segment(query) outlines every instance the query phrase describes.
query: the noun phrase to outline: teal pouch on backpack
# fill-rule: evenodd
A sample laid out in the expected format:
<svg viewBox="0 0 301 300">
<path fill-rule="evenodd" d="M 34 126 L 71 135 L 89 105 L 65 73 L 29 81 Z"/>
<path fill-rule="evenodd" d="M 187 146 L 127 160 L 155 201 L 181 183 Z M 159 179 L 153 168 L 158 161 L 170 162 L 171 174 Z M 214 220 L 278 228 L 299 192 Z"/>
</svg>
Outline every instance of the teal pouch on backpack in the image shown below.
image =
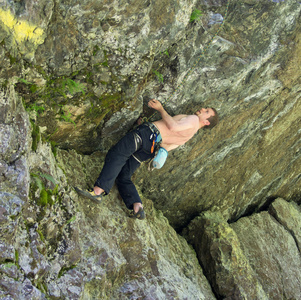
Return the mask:
<svg viewBox="0 0 301 300">
<path fill-rule="evenodd" d="M 158 152 L 153 161 L 153 167 L 157 169 L 160 169 L 164 164 L 166 160 L 168 155 L 168 151 L 162 147 L 160 147 Z"/>
</svg>

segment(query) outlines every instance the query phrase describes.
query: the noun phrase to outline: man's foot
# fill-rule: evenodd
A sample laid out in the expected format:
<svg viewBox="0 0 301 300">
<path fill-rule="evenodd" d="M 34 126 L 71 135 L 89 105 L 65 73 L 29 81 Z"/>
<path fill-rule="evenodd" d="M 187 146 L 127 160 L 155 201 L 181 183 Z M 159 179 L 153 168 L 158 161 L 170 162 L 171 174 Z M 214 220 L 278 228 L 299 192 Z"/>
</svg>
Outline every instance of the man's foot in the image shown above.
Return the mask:
<svg viewBox="0 0 301 300">
<path fill-rule="evenodd" d="M 84 197 L 88 198 L 93 201 L 97 203 L 101 203 L 102 197 L 101 193 L 100 195 L 96 195 L 94 191 L 82 190 L 76 187 L 74 187 L 75 191 L 80 195 Z"/>
<path fill-rule="evenodd" d="M 103 189 L 97 186 L 94 186 L 94 191 L 95 195 L 100 195 L 105 192 Z"/>
<path fill-rule="evenodd" d="M 132 218 L 136 218 L 141 220 L 144 219 L 145 219 L 145 213 L 143 209 L 143 207 L 140 207 L 138 211 L 139 212 L 135 212 L 133 209 L 130 213 L 130 217 Z"/>
</svg>

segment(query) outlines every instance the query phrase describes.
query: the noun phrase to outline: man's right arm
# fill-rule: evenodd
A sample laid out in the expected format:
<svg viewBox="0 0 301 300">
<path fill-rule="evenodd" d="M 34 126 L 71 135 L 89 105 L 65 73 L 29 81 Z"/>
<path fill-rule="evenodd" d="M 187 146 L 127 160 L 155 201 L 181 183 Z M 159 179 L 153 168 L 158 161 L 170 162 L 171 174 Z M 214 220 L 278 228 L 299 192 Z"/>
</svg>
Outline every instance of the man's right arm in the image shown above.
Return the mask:
<svg viewBox="0 0 301 300">
<path fill-rule="evenodd" d="M 154 99 L 153 99 L 148 102 L 148 106 L 158 111 L 161 115 L 162 120 L 163 120 L 168 128 L 168 129 L 172 131 L 173 129 L 177 124 L 177 123 L 166 111 L 162 105 L 158 100 Z"/>
<path fill-rule="evenodd" d="M 153 100 L 149 101 L 148 106 L 156 110 L 161 114 L 162 120 L 170 131 L 177 132 L 193 128 L 194 126 L 194 121 L 189 118 L 188 119 L 186 115 L 180 115 L 173 117 L 170 116 L 165 110 L 162 105 L 158 100 L 152 99 Z"/>
</svg>

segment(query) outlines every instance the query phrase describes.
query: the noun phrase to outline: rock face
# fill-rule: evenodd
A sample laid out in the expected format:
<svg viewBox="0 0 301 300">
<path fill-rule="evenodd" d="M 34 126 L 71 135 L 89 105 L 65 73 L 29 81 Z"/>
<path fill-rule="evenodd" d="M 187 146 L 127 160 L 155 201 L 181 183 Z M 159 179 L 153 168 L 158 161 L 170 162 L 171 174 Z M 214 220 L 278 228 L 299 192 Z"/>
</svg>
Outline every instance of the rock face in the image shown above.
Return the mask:
<svg viewBox="0 0 301 300">
<path fill-rule="evenodd" d="M 228 224 L 218 213 L 206 212 L 192 221 L 188 228 L 188 238 L 194 244 L 206 275 L 213 287 L 216 294 L 225 299 L 298 299 L 301 294 L 300 282 L 301 278 L 301 261 L 299 236 L 301 216 L 300 207 L 279 198 L 270 205 L 269 210 L 239 219 L 236 223 Z"/>
<path fill-rule="evenodd" d="M 0 243 L 0 295 L 6 299 L 131 299 L 135 298 L 156 299 L 215 299 L 210 286 L 202 271 L 194 251 L 187 243 L 184 238 L 178 235 L 161 212 L 157 211 L 150 200 L 144 199 L 147 215 L 147 221 L 134 220 L 128 217 L 128 211 L 118 198 L 118 194 L 115 190 L 99 205 L 80 198 L 72 188 L 71 184 L 84 186 L 90 175 L 94 177 L 103 160 L 103 156 L 100 152 L 89 156 L 82 156 L 73 151 L 58 151 L 55 158 L 49 144 L 40 142 L 34 152 L 28 146 L 32 141 L 29 121 L 21 102 L 11 88 L 6 94 L 1 95 L 1 111 L 6 111 L 6 117 L 2 121 L 3 134 L 1 160 L 0 224 L 1 228 Z M 19 124 L 9 120 L 22 120 L 19 130 L 13 131 Z"/>
<path fill-rule="evenodd" d="M 153 172 L 152 176 L 147 176 L 145 170 L 138 174 L 137 180 L 146 194 L 165 214 L 173 226 L 179 230 L 201 211 L 208 210 L 221 212 L 226 219 L 234 220 L 266 205 L 268 200 L 280 196 L 286 199 L 299 200 L 300 196 L 300 74 L 300 5 L 289 0 L 285 5 L 276 5 L 266 2 L 262 4 L 246 1 L 232 4 L 222 37 L 216 38 L 212 44 L 209 52 L 193 73 L 183 88 L 185 96 L 202 105 L 216 107 L 221 116 L 221 124 L 209 132 L 201 132 L 190 142 L 172 154 L 163 169 Z M 294 6 L 295 10 L 288 13 Z"/>
<path fill-rule="evenodd" d="M 291 0 L 283 1 L 228 0 L 206 1 L 86 1 L 29 1 L 2 2 L 0 6 L 0 229 L 0 297 L 7 299 L 283 299 L 299 299 L 301 282 L 300 144 L 300 95 L 301 87 L 300 2 Z M 216 107 L 220 116 L 220 124 L 210 131 L 203 130 L 185 145 L 170 153 L 165 166 L 160 170 L 149 172 L 145 163 L 133 177 L 146 209 L 147 219 L 143 221 L 128 219 L 128 212 L 115 189 L 98 205 L 79 197 L 71 186 L 91 187 L 100 172 L 107 150 L 131 127 L 142 112 L 150 121 L 159 118 L 145 105 L 151 97 L 157 97 L 171 114 L 192 113 L 201 106 Z"/>
</svg>

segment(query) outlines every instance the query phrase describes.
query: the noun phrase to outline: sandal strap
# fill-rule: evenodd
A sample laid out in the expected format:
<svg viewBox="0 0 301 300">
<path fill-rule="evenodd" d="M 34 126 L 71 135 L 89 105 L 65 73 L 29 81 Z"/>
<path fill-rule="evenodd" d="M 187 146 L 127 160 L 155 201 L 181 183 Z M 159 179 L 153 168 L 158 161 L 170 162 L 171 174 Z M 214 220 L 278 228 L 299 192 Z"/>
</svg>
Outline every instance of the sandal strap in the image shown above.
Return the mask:
<svg viewBox="0 0 301 300">
<path fill-rule="evenodd" d="M 102 195 L 96 195 L 93 191 L 89 192 L 91 191 L 82 190 L 76 187 L 74 187 L 74 188 L 78 194 L 84 197 L 88 198 L 93 201 L 97 203 L 101 203 L 102 197 Z"/>
<path fill-rule="evenodd" d="M 140 207 L 138 212 L 136 213 L 133 209 L 130 213 L 130 217 L 132 218 L 136 218 L 141 220 L 144 219 L 145 219 L 145 213 L 142 207 Z"/>
</svg>

